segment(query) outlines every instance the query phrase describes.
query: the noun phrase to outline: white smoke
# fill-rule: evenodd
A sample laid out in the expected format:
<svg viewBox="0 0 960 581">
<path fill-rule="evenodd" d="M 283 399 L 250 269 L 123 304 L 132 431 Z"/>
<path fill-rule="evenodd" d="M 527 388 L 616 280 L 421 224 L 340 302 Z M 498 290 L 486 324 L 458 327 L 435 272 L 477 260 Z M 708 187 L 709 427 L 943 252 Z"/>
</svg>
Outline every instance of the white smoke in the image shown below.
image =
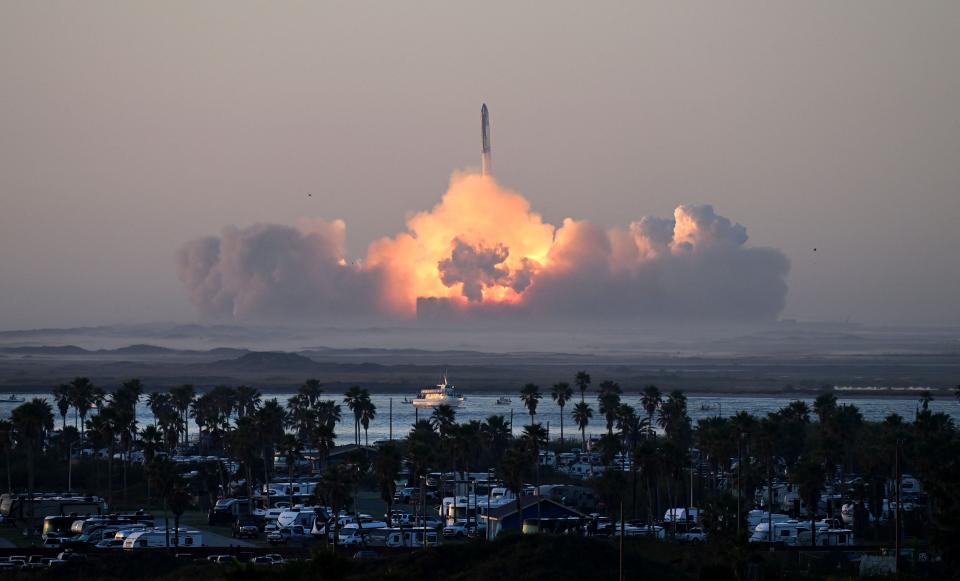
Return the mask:
<svg viewBox="0 0 960 581">
<path fill-rule="evenodd" d="M 592 223 L 567 219 L 547 238 L 548 252 L 537 260 L 512 256 L 510 247 L 493 234 L 482 243 L 470 242 L 456 233 L 430 241 L 446 245 L 445 258 L 431 263 L 410 261 L 411 249 L 426 237 L 402 233 L 391 254 L 382 252 L 386 238 L 371 246 L 381 250 L 373 267 L 344 261 L 345 224 L 341 222 L 305 221 L 295 227 L 265 224 L 225 228 L 219 237 L 206 237 L 183 245 L 177 253 L 178 274 L 201 315 L 211 318 L 251 319 L 370 315 L 408 318 L 414 313 L 398 309 L 389 297 L 397 292 L 397 281 L 423 281 L 434 275 L 438 288 L 456 292 L 417 296 L 415 308 L 420 317 L 589 318 L 688 320 L 765 320 L 774 318 L 784 309 L 789 262 L 779 250 L 747 246 L 747 229 L 715 213 L 710 205 L 677 207 L 671 220 L 646 216 L 624 228 L 604 229 Z M 538 233 L 548 226 L 536 220 L 513 216 L 511 224 L 529 224 Z M 402 256 L 402 262 L 393 262 L 391 256 Z"/>
</svg>

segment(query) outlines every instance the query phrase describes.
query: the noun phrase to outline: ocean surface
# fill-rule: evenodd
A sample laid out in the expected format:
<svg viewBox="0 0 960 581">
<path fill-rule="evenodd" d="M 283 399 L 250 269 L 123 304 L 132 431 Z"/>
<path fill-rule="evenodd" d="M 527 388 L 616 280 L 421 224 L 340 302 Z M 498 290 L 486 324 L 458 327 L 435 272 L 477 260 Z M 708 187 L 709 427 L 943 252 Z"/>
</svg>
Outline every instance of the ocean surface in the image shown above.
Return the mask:
<svg viewBox="0 0 960 581">
<path fill-rule="evenodd" d="M 711 416 L 729 417 L 743 410 L 759 416 L 777 410 L 794 400 L 801 399 L 812 408 L 814 397 L 807 396 L 707 395 L 709 396 L 688 395 L 688 412 L 695 424 L 698 419 Z M 416 410 L 411 404 L 403 403 L 404 397 L 393 394 L 374 394 L 371 398 L 377 408 L 375 420 L 371 423 L 368 436 L 370 443 L 391 437 L 398 438 L 406 435 L 417 417 L 429 418 L 430 409 Z M 466 399 L 457 410 L 457 422 L 483 420 L 492 415 L 502 415 L 509 420 L 512 412 L 515 433 L 519 434 L 530 418 L 517 393 L 466 395 Z M 919 397 L 847 396 L 838 394 L 838 402 L 857 405 L 866 420 L 879 421 L 891 413 L 896 413 L 911 421 L 919 406 Z M 560 438 L 560 409 L 546 393 L 537 408 L 536 420 L 548 427 L 551 438 Z M 337 428 L 338 444 L 351 443 L 353 436 L 352 415 L 339 394 L 326 394 L 341 403 L 343 419 Z M 954 398 L 939 397 L 930 404 L 931 410 L 945 412 L 960 422 L 960 403 Z M 593 410 L 594 416 L 587 429 L 587 435 L 605 432 L 605 422 L 598 412 L 596 398 L 588 392 L 587 399 Z M 580 400 L 578 395 L 565 407 L 564 432 L 566 438 L 578 438 L 578 429 L 570 416 L 574 404 Z M 141 426 L 153 423 L 153 416 L 142 399 L 136 414 Z M 626 394 L 621 401 L 635 407 L 643 415 L 639 394 Z M 0 418 L 9 418 L 12 409 L 20 404 L 0 401 Z M 277 398 L 284 406 L 290 394 L 271 394 L 263 399 Z M 496 404 L 500 396 L 511 397 L 512 404 Z M 42 397 L 54 403 L 51 395 L 24 395 L 25 398 Z M 197 428 L 191 421 L 190 432 L 195 435 Z M 59 427 L 60 418 L 54 405 L 55 418 Z M 67 417 L 68 423 L 73 424 L 73 411 Z"/>
</svg>

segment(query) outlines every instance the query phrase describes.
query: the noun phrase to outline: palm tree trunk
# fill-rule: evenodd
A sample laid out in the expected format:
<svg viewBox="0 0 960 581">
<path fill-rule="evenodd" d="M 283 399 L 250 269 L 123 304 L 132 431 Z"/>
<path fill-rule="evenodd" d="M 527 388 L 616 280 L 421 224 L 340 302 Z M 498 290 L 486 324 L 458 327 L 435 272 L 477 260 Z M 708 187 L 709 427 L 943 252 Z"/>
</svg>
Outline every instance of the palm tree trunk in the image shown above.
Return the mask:
<svg viewBox="0 0 960 581">
<path fill-rule="evenodd" d="M 165 542 L 166 548 L 170 548 L 169 523 L 169 516 L 168 512 L 167 501 L 165 497 L 163 500 L 163 506 L 165 525 Z"/>
<path fill-rule="evenodd" d="M 34 517 L 34 500 L 33 496 L 34 484 L 34 461 L 33 444 L 30 443 L 26 446 L 27 452 L 28 487 L 30 532 L 32 535 L 35 528 Z"/>
<path fill-rule="evenodd" d="M 12 486 L 10 464 L 10 455 L 11 451 L 8 447 L 5 451 L 6 474 L 7 486 L 7 491 L 12 493 Z"/>
<path fill-rule="evenodd" d="M 560 430 L 561 434 L 560 443 L 560 452 L 563 453 L 564 441 L 564 434 L 563 421 L 564 417 L 563 408 L 562 404 L 560 407 L 561 412 L 560 417 Z"/>
</svg>

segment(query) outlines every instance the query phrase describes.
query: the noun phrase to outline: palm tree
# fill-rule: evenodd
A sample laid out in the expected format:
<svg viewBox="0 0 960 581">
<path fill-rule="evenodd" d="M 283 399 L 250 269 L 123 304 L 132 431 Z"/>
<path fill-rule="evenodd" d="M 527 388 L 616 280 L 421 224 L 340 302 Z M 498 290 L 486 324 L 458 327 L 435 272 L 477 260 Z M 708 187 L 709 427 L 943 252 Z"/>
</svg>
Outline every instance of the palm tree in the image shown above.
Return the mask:
<svg viewBox="0 0 960 581">
<path fill-rule="evenodd" d="M 364 431 L 364 441 L 365 445 L 369 445 L 368 436 L 368 431 L 370 423 L 376 416 L 376 406 L 368 397 L 361 403 L 360 423 Z"/>
<path fill-rule="evenodd" d="M 332 427 L 341 421 L 341 407 L 333 400 L 325 400 L 317 403 L 316 406 L 317 422 L 321 424 L 325 424 Z"/>
<path fill-rule="evenodd" d="M 170 502 L 171 493 L 176 485 L 179 478 L 179 468 L 174 461 L 164 456 L 157 456 L 146 467 L 147 476 L 151 486 L 158 496 L 162 501 L 165 521 L 164 527 L 166 532 L 166 545 L 169 549 L 170 544 L 169 535 L 170 531 L 168 509 Z"/>
<path fill-rule="evenodd" d="M 929 410 L 929 404 L 934 398 L 929 390 L 923 390 L 920 395 L 920 401 L 921 409 L 925 411 Z"/>
<path fill-rule="evenodd" d="M 306 396 L 298 393 L 289 398 L 287 403 L 288 423 L 289 427 L 295 430 L 298 436 L 302 439 L 306 439 L 314 428 L 317 422 L 317 411 L 312 407 Z"/>
<path fill-rule="evenodd" d="M 35 455 L 43 446 L 47 433 L 53 429 L 53 416 L 52 409 L 49 403 L 43 399 L 35 398 L 30 401 L 22 404 L 13 410 L 11 416 L 11 423 L 18 440 L 18 444 L 26 450 L 27 472 L 28 476 L 27 483 L 28 494 L 30 499 L 29 515 L 32 531 L 35 527 L 33 497 L 35 470 Z"/>
<path fill-rule="evenodd" d="M 224 441 L 226 452 L 232 458 L 237 460 L 245 468 L 249 502 L 252 511 L 254 498 L 253 466 L 259 454 L 258 446 L 262 449 L 262 443 L 255 418 L 250 415 L 237 420 L 233 429 L 227 432 Z"/>
<path fill-rule="evenodd" d="M 587 372 L 583 371 L 577 371 L 575 378 L 575 382 L 581 394 L 581 402 L 585 402 L 585 393 L 589 386 L 591 382 L 591 377 Z"/>
<path fill-rule="evenodd" d="M 170 394 L 162 392 L 152 392 L 147 395 L 147 405 L 153 414 L 154 420 L 154 425 L 157 425 L 159 417 L 164 409 L 167 408 L 172 407 Z"/>
<path fill-rule="evenodd" d="M 76 377 L 69 385 L 69 389 L 71 402 L 79 417 L 80 426 L 85 425 L 87 414 L 94 405 L 97 395 L 97 389 L 91 381 L 85 377 Z M 83 441 L 83 434 L 81 430 L 81 448 Z"/>
<path fill-rule="evenodd" d="M 284 434 L 278 445 L 278 450 L 284 457 L 288 472 L 289 481 L 292 482 L 294 477 L 294 469 L 302 454 L 302 446 L 300 441 L 294 434 Z M 293 491 L 292 485 L 288 487 L 290 494 L 289 501 L 291 506 L 294 506 Z"/>
<path fill-rule="evenodd" d="M 311 445 L 320 453 L 321 467 L 326 467 L 330 450 L 332 449 L 335 443 L 336 435 L 333 425 L 329 423 L 319 423 L 314 428 L 310 435 L 310 439 Z"/>
<path fill-rule="evenodd" d="M 315 379 L 308 379 L 298 390 L 297 395 L 303 396 L 311 407 L 317 405 L 323 392 L 321 383 Z"/>
<path fill-rule="evenodd" d="M 255 413 L 261 403 L 261 393 L 255 388 L 242 385 L 235 389 L 236 399 L 236 410 L 238 417 L 243 417 Z"/>
<path fill-rule="evenodd" d="M 573 397 L 573 391 L 569 384 L 561 381 L 553 386 L 551 394 L 552 399 L 557 403 L 560 408 L 560 449 L 563 450 L 564 438 L 564 430 L 563 426 L 564 412 L 564 407 L 568 401 Z"/>
<path fill-rule="evenodd" d="M 446 404 L 441 404 L 434 408 L 429 421 L 432 428 L 442 438 L 446 438 L 455 423 L 456 411 L 454 408 Z"/>
<path fill-rule="evenodd" d="M 521 388 L 520 397 L 528 411 L 531 419 L 531 425 L 533 424 L 538 403 L 542 396 L 539 390 L 539 386 L 532 383 L 527 383 Z"/>
<path fill-rule="evenodd" d="M 589 404 L 583 401 L 582 402 L 575 404 L 572 414 L 573 419 L 577 425 L 581 432 L 582 440 L 582 451 L 586 452 L 586 440 L 585 431 L 593 415 L 592 410 Z"/>
<path fill-rule="evenodd" d="M 600 384 L 598 394 L 599 412 L 606 419 L 607 433 L 612 436 L 616 416 L 620 403 L 620 396 L 622 392 L 619 385 L 615 382 L 607 380 Z"/>
<path fill-rule="evenodd" d="M 821 427 L 825 425 L 830 415 L 836 410 L 837 404 L 837 397 L 831 393 L 821 393 L 815 400 L 813 408 L 815 413 L 818 417 Z"/>
<path fill-rule="evenodd" d="M 655 413 L 662 404 L 662 395 L 660 390 L 656 385 L 648 384 L 643 390 L 641 400 L 641 405 L 646 412 L 648 417 L 648 424 L 652 429 Z"/>
<path fill-rule="evenodd" d="M 509 423 L 503 415 L 491 415 L 482 423 L 479 430 L 484 443 L 489 449 L 493 458 L 500 458 L 503 453 L 510 438 L 510 428 Z"/>
<path fill-rule="evenodd" d="M 351 489 L 352 475 L 348 473 L 345 466 L 338 464 L 327 467 L 316 488 L 316 494 L 323 505 L 330 507 L 333 516 L 334 530 L 334 550 L 338 541 L 339 527 L 337 523 L 340 509 L 348 505 L 351 499 Z"/>
<path fill-rule="evenodd" d="M 359 445 L 360 417 L 363 405 L 364 397 L 364 390 L 355 385 L 350 387 L 344 396 L 344 402 L 354 415 L 354 440 L 355 444 Z M 369 394 L 366 398 L 369 399 Z"/>
<path fill-rule="evenodd" d="M 62 419 L 62 426 L 61 431 L 66 429 L 66 418 L 69 412 L 71 405 L 71 389 L 69 384 L 60 384 L 53 389 L 53 397 Z"/>
<path fill-rule="evenodd" d="M 388 528 L 392 526 L 392 509 L 394 497 L 396 490 L 396 483 L 402 464 L 402 457 L 397 442 L 390 441 L 380 445 L 377 456 L 374 461 L 374 469 L 379 485 L 380 497 L 387 505 L 386 516 Z"/>
<path fill-rule="evenodd" d="M 107 473 L 108 477 L 107 482 L 107 499 L 108 505 L 112 503 L 112 493 L 113 487 L 112 472 L 113 460 L 116 438 L 119 431 L 119 423 L 118 412 L 116 408 L 112 406 L 108 406 L 95 416 L 90 419 L 87 424 L 87 429 L 92 432 L 96 433 L 107 447 L 107 465 L 108 469 Z"/>
<path fill-rule="evenodd" d="M 0 420 L 0 449 L 4 453 L 6 470 L 7 492 L 12 492 L 11 474 L 10 467 L 10 455 L 13 447 L 14 427 L 10 421 L 6 420 Z"/>
<path fill-rule="evenodd" d="M 171 402 L 179 414 L 182 429 L 184 445 L 189 442 L 189 435 L 188 412 L 195 396 L 195 391 L 193 385 L 189 384 L 185 384 L 170 389 Z"/>
<path fill-rule="evenodd" d="M 807 459 L 796 466 L 791 472 L 791 479 L 798 487 L 799 494 L 806 505 L 811 525 L 811 546 L 816 546 L 816 521 L 817 507 L 821 497 L 821 493 L 824 485 L 824 471 L 821 465 L 811 460 Z"/>
<path fill-rule="evenodd" d="M 283 408 L 275 398 L 266 401 L 262 407 L 254 414 L 259 440 L 259 446 L 263 462 L 265 483 L 269 490 L 270 474 L 274 450 L 284 434 L 284 427 L 286 423 L 286 414 Z"/>
</svg>

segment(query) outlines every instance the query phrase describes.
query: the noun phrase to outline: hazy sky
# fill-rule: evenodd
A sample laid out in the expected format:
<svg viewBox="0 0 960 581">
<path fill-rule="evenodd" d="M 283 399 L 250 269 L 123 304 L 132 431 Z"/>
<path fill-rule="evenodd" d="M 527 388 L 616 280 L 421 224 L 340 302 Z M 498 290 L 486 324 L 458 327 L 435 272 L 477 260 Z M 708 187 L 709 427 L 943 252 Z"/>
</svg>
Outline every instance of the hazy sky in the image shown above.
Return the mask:
<svg viewBox="0 0 960 581">
<path fill-rule="evenodd" d="M 350 256 L 363 256 L 371 239 L 401 231 L 407 214 L 436 204 L 454 169 L 479 165 L 479 108 L 485 100 L 491 110 L 494 165 L 499 181 L 525 195 L 554 224 L 569 215 L 620 228 L 646 214 L 669 216 L 677 203 L 713 204 L 718 212 L 745 225 L 752 244 L 781 248 L 792 262 L 785 317 L 887 323 L 960 323 L 960 3 L 954 1 L 660 2 L 229 2 L 3 2 L 0 6 L 0 328 L 192 319 L 195 313 L 176 277 L 173 254 L 182 241 L 217 232 L 228 224 L 293 223 L 304 216 L 346 220 Z"/>
</svg>

